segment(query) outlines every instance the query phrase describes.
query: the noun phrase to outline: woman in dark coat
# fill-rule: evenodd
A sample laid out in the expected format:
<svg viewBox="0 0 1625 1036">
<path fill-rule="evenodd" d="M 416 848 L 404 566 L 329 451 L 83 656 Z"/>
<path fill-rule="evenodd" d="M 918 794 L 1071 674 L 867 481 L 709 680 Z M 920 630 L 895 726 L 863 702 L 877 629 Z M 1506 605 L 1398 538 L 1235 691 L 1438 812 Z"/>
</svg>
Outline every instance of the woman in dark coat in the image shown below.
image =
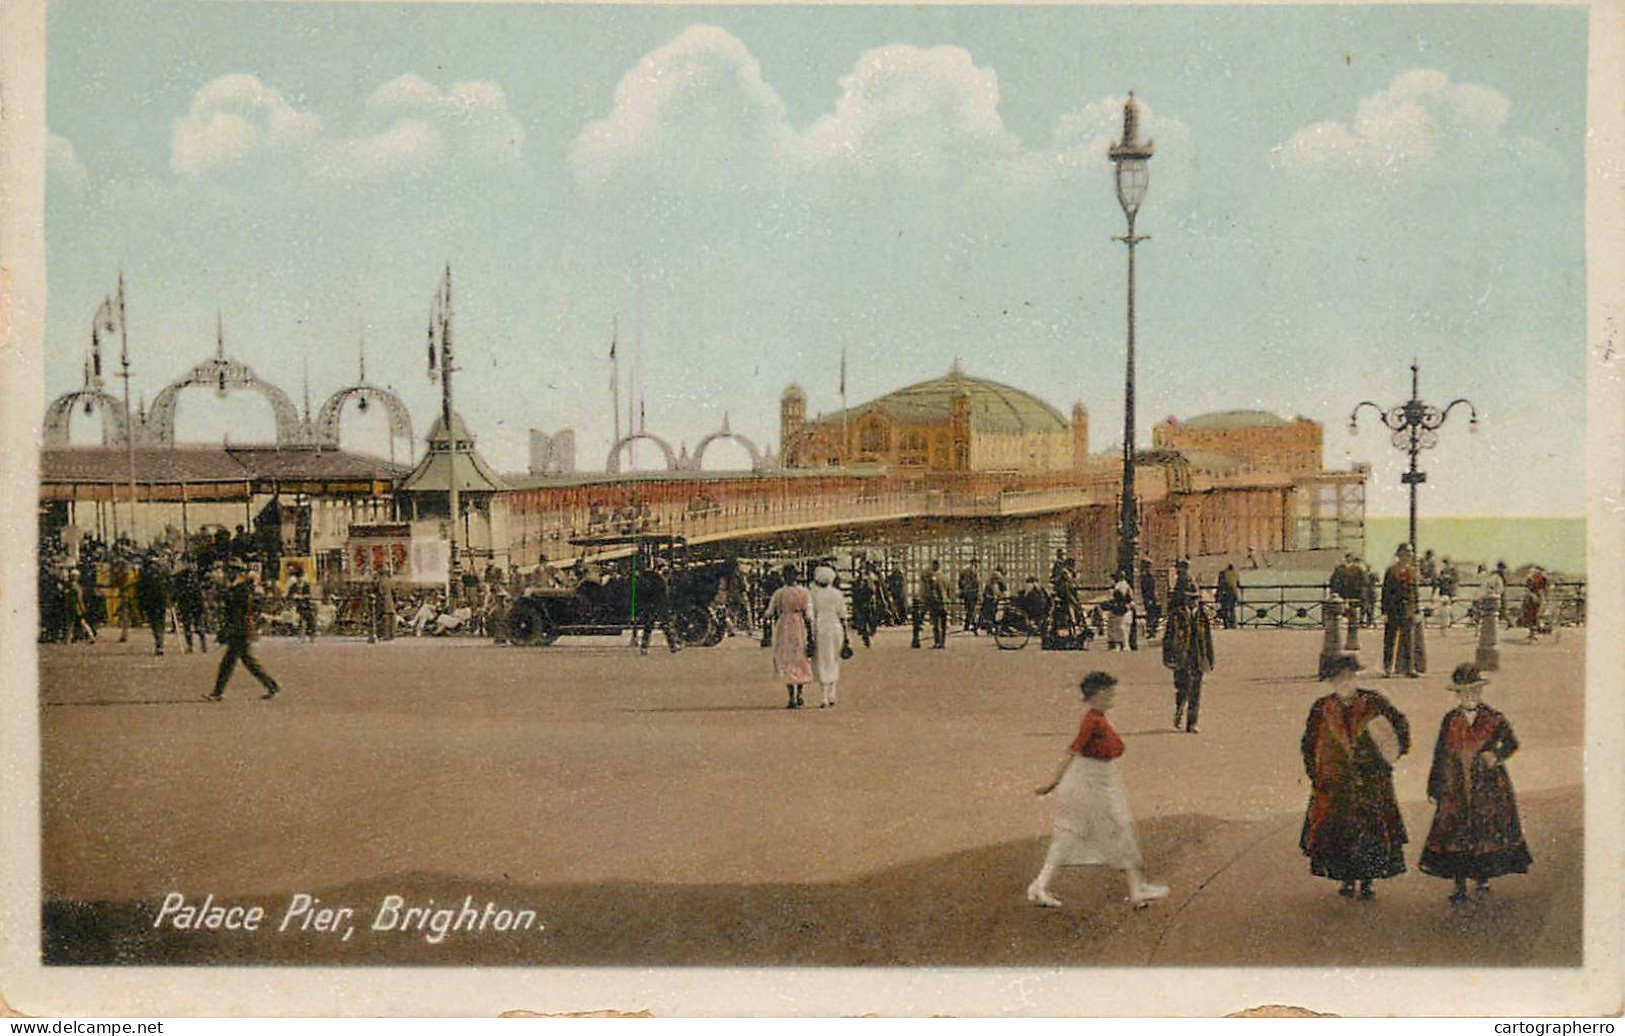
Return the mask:
<svg viewBox="0 0 1625 1036">
<path fill-rule="evenodd" d="M 1487 892 L 1489 879 L 1511 873 L 1526 873 L 1532 860 L 1524 839 L 1511 783 L 1502 763 L 1519 748 L 1511 727 L 1504 715 L 1480 703 L 1481 688 L 1488 682 L 1472 664 L 1462 664 L 1452 674 L 1452 686 L 1458 695 L 1458 706 L 1446 714 L 1440 727 L 1427 792 L 1437 811 L 1418 865 L 1424 873 L 1454 880 L 1456 886 L 1449 899 L 1458 904 L 1466 899 L 1466 879 L 1473 878 L 1479 896 Z"/>
<path fill-rule="evenodd" d="M 1311 706 L 1301 745 L 1303 760 L 1312 788 L 1299 846 L 1310 859 L 1312 874 L 1340 881 L 1339 895 L 1354 896 L 1357 881 L 1361 900 L 1374 898 L 1373 879 L 1394 877 L 1406 870 L 1402 852 L 1407 836 L 1395 796 L 1391 764 L 1384 754 L 1385 747 L 1397 758 L 1410 750 L 1409 724 L 1404 715 L 1379 693 L 1355 687 L 1354 679 L 1361 666 L 1353 656 L 1343 656 L 1330 666 L 1328 678 L 1334 689 Z M 1390 727 L 1395 744 L 1389 744 L 1386 727 Z"/>
</svg>

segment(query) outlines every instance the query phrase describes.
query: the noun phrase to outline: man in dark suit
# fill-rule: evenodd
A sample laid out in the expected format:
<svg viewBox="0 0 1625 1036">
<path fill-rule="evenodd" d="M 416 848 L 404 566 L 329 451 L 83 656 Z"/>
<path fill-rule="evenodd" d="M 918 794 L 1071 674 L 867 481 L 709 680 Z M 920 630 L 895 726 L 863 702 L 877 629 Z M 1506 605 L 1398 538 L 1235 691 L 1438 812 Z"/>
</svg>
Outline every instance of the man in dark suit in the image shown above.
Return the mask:
<svg viewBox="0 0 1625 1036">
<path fill-rule="evenodd" d="M 940 571 L 940 561 L 933 559 L 922 581 L 922 603 L 931 624 L 933 642 L 932 647 L 936 649 L 943 649 L 946 645 L 949 593 L 947 583 Z"/>
<path fill-rule="evenodd" d="M 299 619 L 302 639 L 307 636 L 312 643 L 316 638 L 317 622 L 316 605 L 313 597 L 311 584 L 306 577 L 303 567 L 298 565 L 290 565 L 286 596 L 293 606 Z"/>
<path fill-rule="evenodd" d="M 1177 564 L 1177 578 L 1169 598 L 1169 608 L 1163 642 L 1163 664 L 1173 672 L 1176 695 L 1174 725 L 1177 731 L 1183 722 L 1186 733 L 1197 733 L 1203 675 L 1214 667 L 1214 655 L 1210 618 L 1202 603 L 1199 589 L 1190 575 L 1188 561 L 1182 559 Z"/>
<path fill-rule="evenodd" d="M 1143 610 L 1147 637 L 1156 637 L 1159 628 L 1162 611 L 1161 597 L 1159 593 L 1158 580 L 1149 557 L 1142 557 L 1139 562 L 1139 579 L 1140 603 Z"/>
<path fill-rule="evenodd" d="M 639 654 L 647 655 L 654 627 L 658 624 L 664 634 L 669 651 L 675 654 L 679 648 L 672 626 L 673 610 L 672 594 L 664 560 L 657 558 L 637 571 L 635 579 L 635 640 L 640 637 Z"/>
<path fill-rule="evenodd" d="M 876 586 L 867 566 L 858 566 L 856 570 L 855 579 L 852 588 L 852 603 L 853 625 L 859 634 L 865 647 L 871 647 L 873 635 L 876 629 Z"/>
<path fill-rule="evenodd" d="M 1050 596 L 1040 586 L 1036 577 L 1028 575 L 1025 590 L 1020 598 L 1022 609 L 1027 618 L 1030 631 L 1045 637 L 1049 634 L 1052 608 Z"/>
<path fill-rule="evenodd" d="M 207 647 L 205 618 L 206 612 L 204 578 L 190 558 L 183 558 L 173 584 L 176 610 L 187 653 L 193 652 L 193 637 L 197 638 L 199 650 L 206 653 Z"/>
<path fill-rule="evenodd" d="M 885 584 L 887 603 L 889 610 L 887 625 L 900 625 L 909 619 L 909 600 L 906 588 L 906 581 L 903 571 L 894 563 L 886 577 Z"/>
<path fill-rule="evenodd" d="M 981 582 L 976 569 L 976 562 L 974 558 L 959 574 L 957 580 L 958 595 L 964 610 L 964 630 L 974 632 L 976 628 L 976 612 L 981 589 Z"/>
<path fill-rule="evenodd" d="M 1381 590 L 1381 608 L 1384 618 L 1383 675 L 1387 677 L 1397 670 L 1407 677 L 1416 677 L 1415 658 L 1415 623 L 1419 606 L 1417 576 L 1409 546 L 1402 543 L 1396 551 L 1396 559 L 1385 572 Z"/>
<path fill-rule="evenodd" d="M 170 589 L 168 573 L 155 553 L 148 553 L 143 559 L 135 584 L 135 595 L 144 620 L 151 631 L 157 657 L 164 654 L 164 634 L 168 619 Z"/>
<path fill-rule="evenodd" d="M 223 615 L 219 638 L 225 649 L 218 671 L 214 689 L 207 699 L 219 701 L 238 661 L 265 687 L 264 699 L 269 700 L 281 691 L 279 685 L 262 667 L 252 654 L 251 645 L 256 635 L 256 600 L 254 576 L 241 561 L 233 559 L 227 568 L 232 580 L 224 593 Z"/>
<path fill-rule="evenodd" d="M 1237 625 L 1237 610 L 1240 599 L 1240 577 L 1233 564 L 1227 564 L 1226 568 L 1218 576 L 1215 588 L 1215 603 L 1225 629 L 1234 629 Z"/>
</svg>

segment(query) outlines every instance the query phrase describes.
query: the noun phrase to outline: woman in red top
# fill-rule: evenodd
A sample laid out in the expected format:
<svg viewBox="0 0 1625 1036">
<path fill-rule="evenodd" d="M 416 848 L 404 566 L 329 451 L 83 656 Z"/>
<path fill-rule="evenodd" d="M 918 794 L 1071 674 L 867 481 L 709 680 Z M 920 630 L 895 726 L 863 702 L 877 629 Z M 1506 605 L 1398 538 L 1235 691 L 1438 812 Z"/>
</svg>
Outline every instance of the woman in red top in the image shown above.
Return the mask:
<svg viewBox="0 0 1625 1036">
<path fill-rule="evenodd" d="M 1124 752 L 1124 744 L 1105 717 L 1114 702 L 1116 678 L 1104 672 L 1089 673 L 1079 687 L 1088 707 L 1076 738 L 1052 781 L 1036 790 L 1041 797 L 1058 790 L 1058 805 L 1052 840 L 1041 871 L 1027 890 L 1028 901 L 1044 907 L 1058 907 L 1062 903 L 1048 891 L 1049 882 L 1058 866 L 1103 865 L 1123 870 L 1128 880 L 1129 900 L 1137 909 L 1169 894 L 1166 886 L 1147 884 L 1141 869 L 1142 862 L 1125 793 L 1114 760 Z"/>
</svg>

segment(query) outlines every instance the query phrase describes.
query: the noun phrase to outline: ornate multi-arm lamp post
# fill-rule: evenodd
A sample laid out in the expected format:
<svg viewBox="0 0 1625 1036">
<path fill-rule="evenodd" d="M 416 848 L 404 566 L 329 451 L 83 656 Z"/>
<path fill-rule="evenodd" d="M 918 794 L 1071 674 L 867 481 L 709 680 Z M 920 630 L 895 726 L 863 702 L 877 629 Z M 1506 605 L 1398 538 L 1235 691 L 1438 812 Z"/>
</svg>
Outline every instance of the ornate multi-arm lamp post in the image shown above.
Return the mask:
<svg viewBox="0 0 1625 1036">
<path fill-rule="evenodd" d="M 1116 194 L 1127 220 L 1127 235 L 1114 237 L 1128 248 L 1127 307 L 1127 331 L 1122 495 L 1120 508 L 1118 568 L 1128 578 L 1133 579 L 1139 530 L 1135 486 L 1135 246 L 1150 237 L 1135 235 L 1135 219 L 1148 190 L 1148 162 L 1153 153 L 1154 142 L 1138 140 L 1138 109 L 1131 91 L 1125 103 L 1122 140 L 1110 147 L 1109 156 L 1115 168 Z"/>
<path fill-rule="evenodd" d="M 1356 432 L 1358 415 L 1363 408 L 1369 407 L 1377 412 L 1381 421 L 1392 433 L 1391 439 L 1394 446 L 1407 452 L 1409 456 L 1409 468 L 1400 479 L 1409 488 L 1409 545 L 1414 556 L 1417 548 L 1417 487 L 1426 480 L 1426 473 L 1418 469 L 1419 452 L 1437 445 L 1437 430 L 1444 424 L 1452 410 L 1459 405 L 1467 406 L 1470 416 L 1469 432 L 1477 432 L 1478 418 L 1474 405 L 1465 398 L 1455 399 L 1442 409 L 1424 403 L 1419 397 L 1419 367 L 1413 359 L 1412 368 L 1412 394 L 1409 400 L 1386 410 L 1371 401 L 1361 401 L 1351 413 L 1348 426 L 1351 435 Z"/>
</svg>

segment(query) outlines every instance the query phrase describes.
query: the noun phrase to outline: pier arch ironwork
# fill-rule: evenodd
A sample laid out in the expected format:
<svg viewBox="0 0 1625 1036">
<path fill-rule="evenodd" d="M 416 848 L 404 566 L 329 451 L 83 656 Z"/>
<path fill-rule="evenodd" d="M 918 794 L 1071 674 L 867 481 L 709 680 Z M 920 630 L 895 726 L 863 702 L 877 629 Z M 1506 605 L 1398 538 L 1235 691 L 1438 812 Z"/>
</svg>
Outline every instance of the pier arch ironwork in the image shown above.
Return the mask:
<svg viewBox="0 0 1625 1036">
<path fill-rule="evenodd" d="M 85 388 L 61 395 L 48 406 L 44 420 L 43 444 L 51 449 L 71 446 L 71 425 L 75 409 L 82 406 L 87 407 L 87 413 L 96 408 L 101 409 L 103 445 L 126 445 L 129 431 L 126 426 L 122 403 L 109 394 L 98 389 Z"/>
<path fill-rule="evenodd" d="M 605 469 L 608 474 L 617 474 L 621 472 L 620 455 L 626 447 L 636 441 L 643 440 L 652 442 L 660 448 L 666 463 L 666 469 L 672 471 L 682 470 L 676 454 L 665 440 L 651 433 L 645 432 L 638 432 L 622 437 L 613 445 L 606 462 Z"/>
<path fill-rule="evenodd" d="M 325 401 L 318 412 L 312 431 L 316 445 L 335 449 L 340 446 L 342 415 L 345 406 L 352 401 L 356 402 L 359 410 L 364 411 L 373 401 L 384 407 L 392 440 L 400 438 L 412 443 L 412 424 L 409 412 L 402 400 L 390 390 L 367 384 L 357 384 L 337 391 Z"/>
<path fill-rule="evenodd" d="M 732 432 L 725 424 L 721 430 L 708 434 L 699 440 L 689 461 L 690 470 L 698 471 L 703 469 L 703 459 L 706 451 L 711 444 L 719 440 L 731 440 L 744 448 L 749 456 L 752 471 L 759 472 L 767 469 L 768 465 L 764 456 L 758 447 L 747 437 L 739 433 Z"/>
<path fill-rule="evenodd" d="M 294 404 L 283 390 L 261 379 L 245 364 L 218 353 L 214 357 L 194 367 L 184 376 L 164 388 L 154 401 L 147 418 L 149 437 L 154 445 L 170 446 L 175 443 L 175 419 L 178 396 L 183 389 L 194 387 L 213 387 L 221 397 L 231 390 L 243 390 L 258 393 L 272 405 L 276 427 L 276 441 L 278 445 L 293 445 L 301 443 L 303 423 Z"/>
</svg>

